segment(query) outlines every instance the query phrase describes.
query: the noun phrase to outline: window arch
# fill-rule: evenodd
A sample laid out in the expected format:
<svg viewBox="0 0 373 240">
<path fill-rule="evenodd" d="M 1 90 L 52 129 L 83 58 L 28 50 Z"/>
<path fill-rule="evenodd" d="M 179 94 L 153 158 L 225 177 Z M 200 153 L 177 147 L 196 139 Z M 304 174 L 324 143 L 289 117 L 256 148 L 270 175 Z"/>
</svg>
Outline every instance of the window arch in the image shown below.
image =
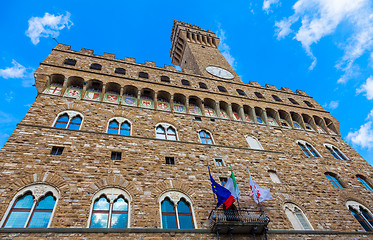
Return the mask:
<svg viewBox="0 0 373 240">
<path fill-rule="evenodd" d="M 213 142 L 212 135 L 208 132 L 206 130 L 203 130 L 199 131 L 199 136 L 201 143 L 206 144 L 214 144 Z"/>
<path fill-rule="evenodd" d="M 257 92 L 254 92 L 254 94 L 255 94 L 257 98 L 264 99 L 264 97 L 261 93 Z"/>
<path fill-rule="evenodd" d="M 324 145 L 326 148 L 334 157 L 335 158 L 339 160 L 348 160 L 348 158 L 336 147 L 330 144 L 324 144 Z"/>
<path fill-rule="evenodd" d="M 299 207 L 292 203 L 285 203 L 283 207 L 286 214 L 294 229 L 297 230 L 313 230 L 313 228 L 306 216 L 303 212 Z"/>
<path fill-rule="evenodd" d="M 100 191 L 95 194 L 92 200 L 91 208 L 88 226 L 90 228 L 128 228 L 130 225 L 130 207 L 131 197 L 127 192 L 117 188 L 107 188 Z"/>
<path fill-rule="evenodd" d="M 77 61 L 74 59 L 65 59 L 64 62 L 65 65 L 75 66 Z"/>
<path fill-rule="evenodd" d="M 246 136 L 246 139 L 251 149 L 254 149 L 263 150 L 263 148 L 259 141 L 254 137 L 250 136 Z"/>
<path fill-rule="evenodd" d="M 208 89 L 206 84 L 201 82 L 199 82 L 199 87 L 202 89 Z"/>
<path fill-rule="evenodd" d="M 190 82 L 188 80 L 184 79 L 181 80 L 182 85 L 186 86 L 190 86 Z"/>
<path fill-rule="evenodd" d="M 55 120 L 53 127 L 60 128 L 70 129 L 79 130 L 81 126 L 83 119 L 82 115 L 79 113 L 75 111 L 65 111 L 61 113 L 60 113 Z"/>
<path fill-rule="evenodd" d="M 130 121 L 122 117 L 116 117 L 109 120 L 107 129 L 107 133 L 114 134 L 130 136 L 131 134 L 131 125 L 132 125 Z"/>
<path fill-rule="evenodd" d="M 300 141 L 297 141 L 298 146 L 299 146 L 304 153 L 309 157 L 321 157 L 321 156 L 314 147 L 310 144 L 304 141 L 298 140 Z"/>
<path fill-rule="evenodd" d="M 90 69 L 97 70 L 101 70 L 102 68 L 102 66 L 100 64 L 94 63 L 90 65 Z"/>
<path fill-rule="evenodd" d="M 173 191 L 171 192 L 167 192 L 162 195 L 159 200 L 161 221 L 162 228 L 167 229 L 192 229 L 197 228 L 195 222 L 196 224 L 193 208 L 192 202 L 189 197 L 184 194 L 180 192 Z"/>
<path fill-rule="evenodd" d="M 367 181 L 365 177 L 361 175 L 358 175 L 356 176 L 358 180 L 362 183 L 365 188 L 370 191 L 373 191 L 373 186 Z"/>
<path fill-rule="evenodd" d="M 170 83 L 170 78 L 166 76 L 161 76 L 160 78 L 162 82 Z"/>
<path fill-rule="evenodd" d="M 176 128 L 169 124 L 165 123 L 159 123 L 161 124 L 157 124 L 156 129 L 156 138 L 159 139 L 163 139 L 176 141 L 178 140 Z"/>
<path fill-rule="evenodd" d="M 335 188 L 343 189 L 344 188 L 340 181 L 338 179 L 336 174 L 331 173 L 327 172 L 326 174 L 325 172 L 325 175 L 330 182 L 332 183 Z"/>
<path fill-rule="evenodd" d="M 236 89 L 237 93 L 242 96 L 246 96 L 246 94 L 243 90 L 239 89 Z"/>
<path fill-rule="evenodd" d="M 218 90 L 221 92 L 227 92 L 226 88 L 222 86 L 218 86 Z"/>
<path fill-rule="evenodd" d="M 364 229 L 364 230 L 368 232 L 372 232 L 373 230 L 373 215 L 369 210 L 369 209 L 357 202 L 353 201 L 347 201 L 346 205 L 350 212 L 360 224 Z"/>
<path fill-rule="evenodd" d="M 125 75 L 126 74 L 126 70 L 122 68 L 119 67 L 115 69 L 115 73 Z"/>
<path fill-rule="evenodd" d="M 149 77 L 148 73 L 143 72 L 139 72 L 139 73 L 138 77 L 141 78 L 143 78 L 148 79 Z"/>
<path fill-rule="evenodd" d="M 59 196 L 58 191 L 54 187 L 44 184 L 37 184 L 25 188 L 18 192 L 11 202 L 3 219 L 0 226 L 4 228 L 45 228 L 49 227 L 55 210 Z"/>
</svg>

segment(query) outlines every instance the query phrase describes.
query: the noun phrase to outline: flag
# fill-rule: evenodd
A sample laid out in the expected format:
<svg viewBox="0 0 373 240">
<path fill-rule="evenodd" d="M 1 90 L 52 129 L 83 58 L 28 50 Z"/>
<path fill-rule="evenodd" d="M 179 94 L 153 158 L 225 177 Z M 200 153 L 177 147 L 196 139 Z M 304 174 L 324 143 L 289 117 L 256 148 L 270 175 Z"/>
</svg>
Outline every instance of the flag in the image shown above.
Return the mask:
<svg viewBox="0 0 373 240">
<path fill-rule="evenodd" d="M 271 200 L 273 199 L 270 193 L 270 189 L 264 189 L 262 188 L 256 183 L 252 180 L 249 170 L 248 170 L 250 178 L 250 187 L 251 193 L 253 197 L 255 202 L 258 203 L 263 202 L 261 201 Z"/>
<path fill-rule="evenodd" d="M 230 191 L 232 196 L 237 200 L 240 198 L 240 192 L 237 185 L 235 177 L 232 170 L 231 166 L 230 165 L 231 175 L 228 180 L 224 187 Z"/>
<path fill-rule="evenodd" d="M 230 191 L 219 184 L 212 178 L 209 167 L 208 167 L 212 190 L 216 195 L 218 200 L 216 208 L 220 206 L 222 204 L 224 204 L 226 208 L 229 208 L 230 206 L 235 200 L 234 195 L 233 197 Z"/>
</svg>

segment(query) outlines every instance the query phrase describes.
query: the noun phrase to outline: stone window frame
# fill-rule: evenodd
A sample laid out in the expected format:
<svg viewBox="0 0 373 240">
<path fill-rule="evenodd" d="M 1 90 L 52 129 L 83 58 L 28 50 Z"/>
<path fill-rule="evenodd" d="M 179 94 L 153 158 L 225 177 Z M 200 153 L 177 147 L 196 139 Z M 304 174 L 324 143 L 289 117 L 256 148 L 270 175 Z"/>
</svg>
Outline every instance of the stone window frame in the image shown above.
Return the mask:
<svg viewBox="0 0 373 240">
<path fill-rule="evenodd" d="M 373 215 L 371 211 L 368 208 L 361 204 L 355 201 L 351 200 L 350 200 L 346 202 L 346 206 L 349 211 L 350 211 L 350 206 L 353 210 L 357 211 L 360 216 L 361 217 L 362 217 L 366 225 L 367 223 L 368 225 L 372 230 L 373 232 L 373 225 L 365 218 L 361 212 L 361 209 L 363 209 L 369 213 L 372 218 L 373 216 Z"/>
<path fill-rule="evenodd" d="M 357 174 L 356 177 L 361 184 L 369 191 L 373 191 L 373 187 L 369 180 L 364 176 L 360 174 Z"/>
<path fill-rule="evenodd" d="M 131 121 L 129 119 L 122 117 L 114 117 L 110 119 L 109 119 L 107 123 L 106 132 L 107 133 L 108 133 L 109 127 L 111 121 L 115 120 L 117 121 L 119 126 L 118 131 L 119 132 L 115 135 L 120 135 L 120 132 L 121 126 L 124 122 L 128 122 L 130 126 L 130 132 L 129 136 L 132 136 L 132 126 L 133 126 Z M 127 135 L 123 135 L 121 136 L 125 136 Z"/>
<path fill-rule="evenodd" d="M 291 223 L 295 231 L 296 230 L 314 230 L 312 225 L 305 214 L 304 213 L 302 209 L 295 204 L 290 202 L 288 202 L 283 205 L 283 209 L 288 219 Z M 300 214 L 305 222 L 308 226 L 309 229 L 306 229 L 304 225 L 301 222 L 301 221 L 297 215 L 298 214 Z"/>
<path fill-rule="evenodd" d="M 50 227 L 54 214 L 56 210 L 56 206 L 58 205 L 58 201 L 60 197 L 60 194 L 58 190 L 54 187 L 50 185 L 46 184 L 35 184 L 28 186 L 18 191 L 9 204 L 7 209 L 4 214 L 2 220 L 0 221 L 0 225 L 2 228 L 8 218 L 11 211 L 14 205 L 18 198 L 24 195 L 28 192 L 32 192 L 31 193 L 34 198 L 34 203 L 31 209 L 28 217 L 25 224 L 25 225 L 24 229 L 29 223 L 33 214 L 37 204 L 40 200 L 43 197 L 50 193 L 56 198 L 55 204 L 50 217 L 47 227 L 48 228 Z"/>
<path fill-rule="evenodd" d="M 308 157 L 314 157 L 321 158 L 322 156 L 316 149 L 313 145 L 308 142 L 307 142 L 303 140 L 297 140 L 296 143 L 299 148 L 301 148 L 302 152 Z M 301 144 L 305 146 L 306 147 L 307 145 L 311 146 L 312 150 L 319 156 L 313 156 L 312 152 L 311 155 L 312 156 L 308 156 L 304 153 L 303 149 L 298 145 Z M 308 151 L 310 150 L 308 149 L 307 149 Z"/>
<path fill-rule="evenodd" d="M 160 221 L 160 228 L 163 228 L 162 217 L 162 212 L 161 205 L 163 201 L 167 198 L 173 203 L 175 211 L 177 225 L 177 229 L 180 229 L 179 215 L 177 210 L 177 206 L 179 202 L 183 199 L 189 204 L 192 216 L 192 218 L 194 229 L 198 229 L 197 222 L 195 216 L 194 210 L 193 203 L 190 197 L 183 193 L 179 191 L 175 190 L 171 190 L 162 194 L 158 200 L 159 207 Z"/>
<path fill-rule="evenodd" d="M 125 190 L 119 188 L 113 187 L 109 187 L 102 189 L 94 194 L 91 200 L 91 204 L 90 208 L 89 217 L 87 223 L 87 228 L 90 228 L 92 217 L 93 209 L 95 201 L 101 197 L 103 195 L 109 200 L 110 208 L 109 206 L 108 225 L 110 224 L 109 219 L 111 219 L 112 213 L 112 209 L 114 201 L 118 199 L 121 195 L 126 200 L 128 205 L 127 208 L 127 224 L 126 228 L 130 228 L 131 218 L 131 210 L 132 198 L 130 194 Z"/>
<path fill-rule="evenodd" d="M 58 113 L 52 125 L 52 127 L 55 127 L 56 123 L 60 116 L 67 114 L 69 118 L 69 120 L 67 124 L 66 128 L 62 128 L 67 130 L 70 124 L 72 119 L 77 116 L 79 115 L 82 119 L 80 126 L 78 130 L 80 130 L 83 124 L 84 120 L 84 115 L 79 112 L 72 110 L 68 110 Z"/>
<path fill-rule="evenodd" d="M 339 160 L 343 160 L 346 161 L 350 159 L 340 150 L 340 149 L 333 145 L 328 143 L 324 143 L 325 148 L 327 148 L 327 149 L 333 156 L 335 158 Z M 338 158 L 334 155 L 335 153 L 338 157 Z"/>
<path fill-rule="evenodd" d="M 214 163 L 216 167 L 225 167 L 226 165 L 223 158 L 214 158 Z M 218 163 L 221 163 L 221 165 L 218 165 Z"/>
<path fill-rule="evenodd" d="M 247 142 L 250 148 L 251 149 L 260 150 L 264 150 L 263 146 L 262 145 L 259 140 L 255 137 L 251 135 L 245 135 L 245 139 Z M 259 148 L 253 148 L 251 144 L 250 146 L 250 141 L 249 143 L 248 138 L 250 138 L 255 141 L 256 141 L 257 145 L 258 143 Z"/>
<path fill-rule="evenodd" d="M 201 144 L 210 145 L 215 145 L 215 141 L 213 137 L 213 135 L 209 130 L 205 129 L 201 129 L 197 130 L 198 137 L 200 141 Z M 201 138 L 199 134 L 202 130 L 203 131 L 209 134 L 212 142 L 212 144 L 204 143 L 203 144 Z"/>
<path fill-rule="evenodd" d="M 163 139 L 161 140 L 175 141 L 179 141 L 179 139 L 178 132 L 176 127 L 168 123 L 161 122 L 163 123 L 159 123 L 155 125 L 155 135 L 157 139 L 161 139 L 160 138 L 157 138 L 157 131 L 156 129 L 160 126 L 164 128 L 165 132 L 165 139 Z M 167 139 L 167 131 L 169 127 L 173 128 L 175 132 L 176 138 L 176 140 L 173 140 Z"/>
<path fill-rule="evenodd" d="M 332 172 L 325 172 L 324 174 L 325 176 L 334 187 L 334 188 L 339 189 L 343 189 L 345 188 L 345 184 L 343 184 L 339 177 L 338 176 L 338 175 Z"/>
</svg>

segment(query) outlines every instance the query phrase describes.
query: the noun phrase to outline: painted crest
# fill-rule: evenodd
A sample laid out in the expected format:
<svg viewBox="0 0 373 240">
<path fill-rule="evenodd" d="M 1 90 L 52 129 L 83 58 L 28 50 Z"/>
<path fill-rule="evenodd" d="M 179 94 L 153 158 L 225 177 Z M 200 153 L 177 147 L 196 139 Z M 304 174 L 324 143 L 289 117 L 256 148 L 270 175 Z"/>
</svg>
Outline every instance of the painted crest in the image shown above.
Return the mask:
<svg viewBox="0 0 373 240">
<path fill-rule="evenodd" d="M 50 86 L 46 89 L 45 89 L 44 93 L 54 95 L 60 95 L 61 93 L 62 87 L 56 86 Z"/>
<path fill-rule="evenodd" d="M 141 99 L 140 102 L 140 106 L 146 108 L 153 108 L 153 101 L 148 99 Z"/>
<path fill-rule="evenodd" d="M 201 115 L 201 109 L 197 106 L 193 106 L 193 105 L 189 107 L 189 113 L 195 115 Z"/>
<path fill-rule="evenodd" d="M 66 91 L 64 96 L 66 97 L 79 98 L 80 98 L 81 92 L 81 90 L 70 88 L 69 87 Z"/>
<path fill-rule="evenodd" d="M 95 101 L 99 101 L 100 99 L 101 93 L 99 93 L 87 91 L 85 95 L 84 99 Z"/>
<path fill-rule="evenodd" d="M 170 106 L 168 102 L 163 102 L 159 101 L 158 103 L 157 101 L 157 109 L 165 111 L 170 111 L 170 109 L 171 111 Z"/>
<path fill-rule="evenodd" d="M 211 108 L 205 108 L 205 115 L 208 116 L 212 117 L 216 117 L 216 115 L 215 111 Z"/>
<path fill-rule="evenodd" d="M 222 118 L 229 119 L 229 118 L 226 112 L 222 110 L 220 110 L 220 114 Z"/>
<path fill-rule="evenodd" d="M 278 126 L 278 124 L 274 118 L 270 117 L 268 117 L 268 121 L 269 125 L 274 126 Z"/>
<path fill-rule="evenodd" d="M 319 133 L 325 133 L 325 132 L 320 126 L 316 125 L 316 127 Z"/>
<path fill-rule="evenodd" d="M 251 119 L 249 115 L 247 114 L 245 114 L 245 119 L 247 122 L 251 122 Z"/>
<path fill-rule="evenodd" d="M 234 119 L 235 120 L 240 121 L 241 120 L 239 114 L 237 113 L 233 113 Z"/>
<path fill-rule="evenodd" d="M 114 94 L 105 94 L 104 98 L 104 102 L 113 103 L 114 103 L 118 104 L 119 102 L 119 96 Z"/>
<path fill-rule="evenodd" d="M 185 113 L 186 113 L 186 109 L 184 105 L 180 104 L 174 104 L 174 112 Z"/>
<path fill-rule="evenodd" d="M 137 104 L 137 99 L 135 97 L 125 96 L 124 95 L 122 103 L 126 105 L 136 106 Z"/>
</svg>

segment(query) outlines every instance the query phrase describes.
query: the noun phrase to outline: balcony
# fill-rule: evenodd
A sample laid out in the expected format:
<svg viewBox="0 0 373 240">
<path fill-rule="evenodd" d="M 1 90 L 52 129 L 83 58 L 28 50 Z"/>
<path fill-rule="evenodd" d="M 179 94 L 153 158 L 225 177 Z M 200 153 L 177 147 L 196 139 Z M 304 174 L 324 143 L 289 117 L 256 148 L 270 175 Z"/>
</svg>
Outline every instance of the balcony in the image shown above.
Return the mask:
<svg viewBox="0 0 373 240">
<path fill-rule="evenodd" d="M 244 210 L 230 210 L 216 209 L 211 211 L 209 218 L 210 220 L 210 226 L 214 232 L 216 232 L 219 234 L 244 234 L 248 233 L 255 234 L 261 234 L 266 232 L 267 226 L 271 219 L 266 215 L 264 211 Z"/>
</svg>

